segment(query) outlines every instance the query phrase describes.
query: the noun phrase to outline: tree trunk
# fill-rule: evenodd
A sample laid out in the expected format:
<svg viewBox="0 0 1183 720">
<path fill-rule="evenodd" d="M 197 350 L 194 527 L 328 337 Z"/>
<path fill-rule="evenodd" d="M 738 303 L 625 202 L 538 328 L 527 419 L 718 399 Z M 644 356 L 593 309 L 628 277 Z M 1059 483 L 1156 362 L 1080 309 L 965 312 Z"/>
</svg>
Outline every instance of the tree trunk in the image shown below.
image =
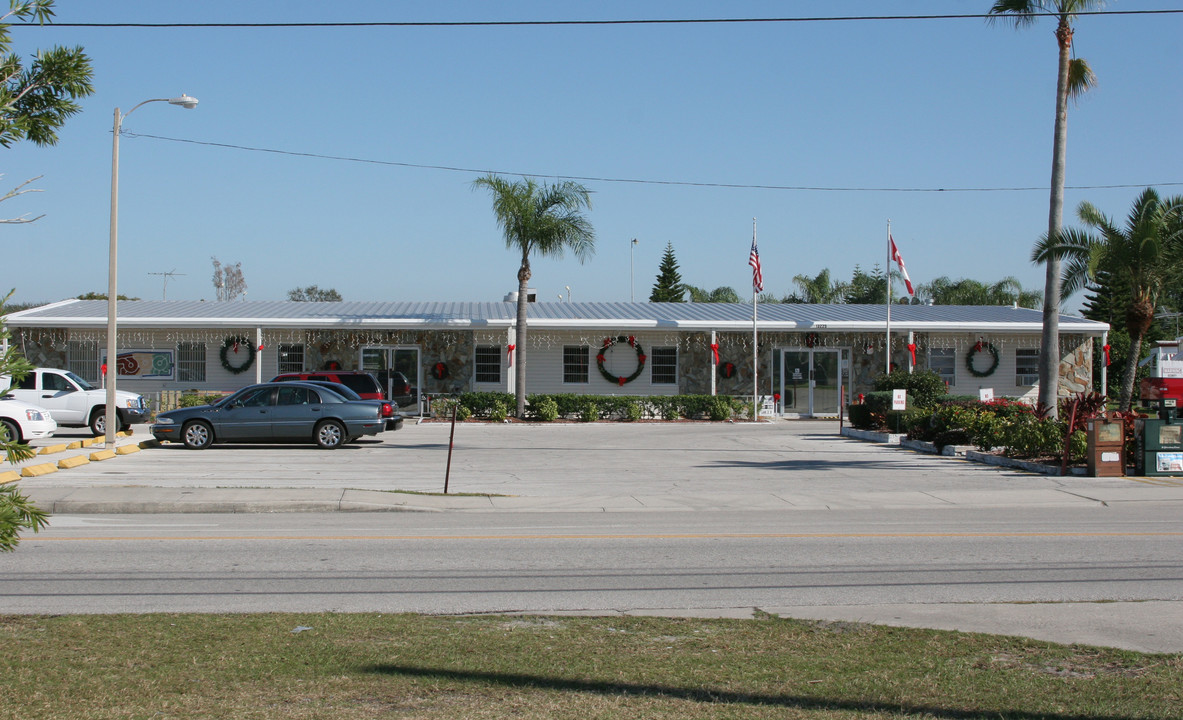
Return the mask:
<svg viewBox="0 0 1183 720">
<path fill-rule="evenodd" d="M 1143 335 L 1139 334 L 1136 337 L 1132 336 L 1122 378 L 1119 403 L 1119 410 L 1124 412 L 1130 409 L 1132 402 L 1132 394 L 1137 372 Z"/>
<path fill-rule="evenodd" d="M 1063 199 L 1065 180 L 1068 88 L 1068 74 L 1072 36 L 1072 28 L 1063 19 L 1056 31 L 1059 48 L 1059 64 L 1054 131 L 1048 235 L 1049 240 L 1054 242 L 1058 240 L 1062 227 Z M 1039 401 L 1049 409 L 1050 417 L 1056 417 L 1057 411 L 1060 353 L 1058 322 L 1061 300 L 1061 259 L 1053 256 L 1046 263 L 1045 287 L 1039 371 Z"/>
<path fill-rule="evenodd" d="M 517 302 L 517 307 L 515 363 L 515 397 L 516 405 L 515 416 L 520 419 L 525 417 L 526 354 L 528 297 L 528 285 L 531 275 L 531 271 L 528 256 L 524 253 L 518 276 L 519 284 Z"/>
</svg>

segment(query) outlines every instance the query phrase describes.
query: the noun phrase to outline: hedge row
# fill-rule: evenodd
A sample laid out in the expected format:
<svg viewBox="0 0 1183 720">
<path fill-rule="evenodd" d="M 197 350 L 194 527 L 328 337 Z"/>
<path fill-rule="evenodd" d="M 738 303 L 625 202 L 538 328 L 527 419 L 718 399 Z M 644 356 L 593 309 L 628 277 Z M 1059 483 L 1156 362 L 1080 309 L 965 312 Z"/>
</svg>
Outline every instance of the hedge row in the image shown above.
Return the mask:
<svg viewBox="0 0 1183 720">
<path fill-rule="evenodd" d="M 559 394 L 532 394 L 527 396 L 527 418 L 539 421 L 570 419 L 588 422 L 602 420 L 635 421 L 645 419 L 677 420 L 682 419 L 708 419 L 714 421 L 723 421 L 750 414 L 751 404 L 739 398 L 730 396 L 690 395 L 662 396 L 614 396 L 563 393 Z M 432 401 L 432 413 L 438 417 L 450 415 L 453 405 L 457 406 L 457 419 L 479 418 L 501 421 L 512 415 L 516 401 L 513 393 L 485 392 L 467 392 L 456 398 L 439 398 Z"/>
</svg>

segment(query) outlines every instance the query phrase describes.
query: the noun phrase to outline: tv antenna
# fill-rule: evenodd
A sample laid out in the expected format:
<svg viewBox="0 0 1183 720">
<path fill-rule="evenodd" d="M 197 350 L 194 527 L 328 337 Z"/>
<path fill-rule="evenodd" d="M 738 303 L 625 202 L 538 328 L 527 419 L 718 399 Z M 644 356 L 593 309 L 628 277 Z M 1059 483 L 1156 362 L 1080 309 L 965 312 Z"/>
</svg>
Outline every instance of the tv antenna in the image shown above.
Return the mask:
<svg viewBox="0 0 1183 720">
<path fill-rule="evenodd" d="M 163 276 L 162 300 L 167 300 L 167 284 L 169 279 L 176 276 L 185 276 L 185 273 L 176 273 L 175 268 L 171 271 L 167 272 L 153 272 L 147 273 L 150 275 Z"/>
</svg>

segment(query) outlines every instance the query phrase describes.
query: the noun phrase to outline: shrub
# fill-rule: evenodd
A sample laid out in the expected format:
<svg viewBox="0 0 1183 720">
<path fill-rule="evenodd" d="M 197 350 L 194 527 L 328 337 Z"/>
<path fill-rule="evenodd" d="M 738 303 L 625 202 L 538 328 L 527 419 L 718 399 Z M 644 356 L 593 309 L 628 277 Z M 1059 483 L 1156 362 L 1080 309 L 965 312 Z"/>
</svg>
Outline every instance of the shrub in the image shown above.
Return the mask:
<svg viewBox="0 0 1183 720">
<path fill-rule="evenodd" d="M 494 392 L 466 392 L 461 394 L 459 400 L 462 406 L 468 409 L 471 415 L 479 417 L 490 417 L 496 407 L 511 408 L 516 407 L 516 398 L 512 393 Z"/>
<path fill-rule="evenodd" d="M 906 370 L 900 369 L 887 374 L 880 374 L 874 381 L 875 391 L 890 391 L 896 389 L 907 389 L 910 401 L 914 406 L 924 408 L 935 406 L 939 398 L 947 394 L 947 387 L 937 372 L 930 370 L 916 370 L 910 373 Z"/>
<path fill-rule="evenodd" d="M 847 414 L 849 419 L 850 425 L 854 428 L 862 430 L 872 430 L 877 428 L 874 417 L 868 405 L 864 404 L 855 404 L 849 405 Z"/>
<path fill-rule="evenodd" d="M 733 410 L 733 404 L 731 398 L 727 396 L 714 396 L 707 404 L 707 415 L 711 421 L 723 421 L 731 419 Z"/>
<path fill-rule="evenodd" d="M 183 408 L 210 405 L 222 399 L 225 396 L 218 394 L 204 394 L 186 393 L 181 396 L 178 401 L 178 408 Z"/>
<path fill-rule="evenodd" d="M 547 396 L 536 396 L 530 396 L 529 403 L 530 412 L 538 419 L 547 422 L 555 421 L 559 416 L 558 404 L 553 397 Z"/>
<path fill-rule="evenodd" d="M 580 420 L 584 422 L 594 422 L 599 419 L 599 412 L 597 404 L 594 400 L 589 400 L 584 403 L 579 415 Z"/>
<path fill-rule="evenodd" d="M 489 419 L 495 422 L 503 422 L 507 419 L 508 413 L 508 408 L 506 404 L 498 400 L 493 402 L 488 412 Z"/>
</svg>

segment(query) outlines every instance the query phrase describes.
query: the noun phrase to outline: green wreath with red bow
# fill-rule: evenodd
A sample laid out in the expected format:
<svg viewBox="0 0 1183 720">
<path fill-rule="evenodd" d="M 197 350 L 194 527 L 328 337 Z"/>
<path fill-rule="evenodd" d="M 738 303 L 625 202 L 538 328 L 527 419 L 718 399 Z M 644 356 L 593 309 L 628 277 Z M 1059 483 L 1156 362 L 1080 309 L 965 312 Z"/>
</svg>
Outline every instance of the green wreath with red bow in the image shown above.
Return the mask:
<svg viewBox="0 0 1183 720">
<path fill-rule="evenodd" d="M 225 338 L 219 354 L 222 367 L 233 375 L 241 374 L 250 368 L 254 361 L 256 356 L 255 348 L 246 337 L 238 336 L 230 336 Z M 243 364 L 235 366 L 229 361 L 229 353 L 233 352 L 236 357 L 243 346 L 247 350 L 247 359 Z"/>
<path fill-rule="evenodd" d="M 605 338 L 602 348 L 596 357 L 597 366 L 602 376 L 608 381 L 622 386 L 638 378 L 644 370 L 646 358 L 641 346 L 634 336 L 619 336 Z M 626 343 L 635 350 L 637 357 L 637 368 L 630 376 L 615 376 L 608 372 L 605 367 L 606 353 L 617 344 Z"/>
</svg>

